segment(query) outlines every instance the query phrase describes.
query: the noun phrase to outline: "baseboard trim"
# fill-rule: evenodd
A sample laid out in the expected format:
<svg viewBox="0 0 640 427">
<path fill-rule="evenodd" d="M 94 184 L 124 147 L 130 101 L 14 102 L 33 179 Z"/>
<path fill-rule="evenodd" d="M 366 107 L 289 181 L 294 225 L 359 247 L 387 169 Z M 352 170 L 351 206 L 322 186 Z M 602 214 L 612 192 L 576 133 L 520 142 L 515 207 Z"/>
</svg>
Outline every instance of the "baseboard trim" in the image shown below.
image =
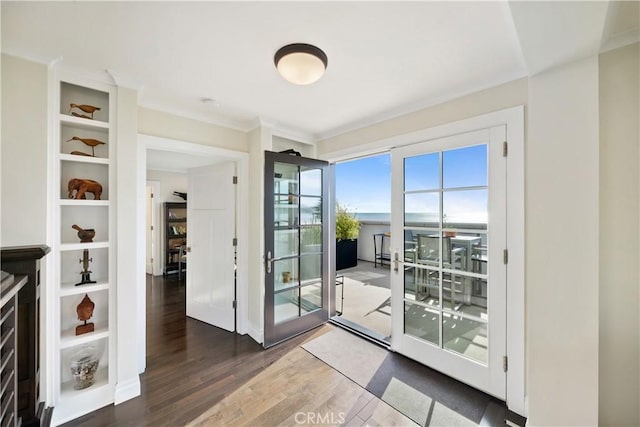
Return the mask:
<svg viewBox="0 0 640 427">
<path fill-rule="evenodd" d="M 248 335 L 255 341 L 259 344 L 263 344 L 263 331 L 255 328 L 250 323 L 248 330 Z"/>
<path fill-rule="evenodd" d="M 140 381 L 138 375 L 136 377 L 124 382 L 117 384 L 115 389 L 114 396 L 114 404 L 117 405 L 124 402 L 136 397 L 140 396 L 141 390 Z"/>
</svg>

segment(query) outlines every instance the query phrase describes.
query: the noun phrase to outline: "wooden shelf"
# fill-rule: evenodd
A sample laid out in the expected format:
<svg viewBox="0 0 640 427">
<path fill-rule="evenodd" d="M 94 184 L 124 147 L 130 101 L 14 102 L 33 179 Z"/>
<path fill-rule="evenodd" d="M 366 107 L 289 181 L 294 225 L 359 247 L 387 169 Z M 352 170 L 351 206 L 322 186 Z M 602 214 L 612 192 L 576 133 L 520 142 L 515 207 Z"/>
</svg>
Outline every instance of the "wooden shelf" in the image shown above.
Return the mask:
<svg viewBox="0 0 640 427">
<path fill-rule="evenodd" d="M 61 113 L 59 117 L 61 123 L 81 129 L 109 129 L 109 123 L 97 120 L 87 119 L 73 116 L 66 114 Z"/>
<path fill-rule="evenodd" d="M 62 161 L 78 162 L 83 163 L 97 164 L 101 164 L 108 165 L 110 160 L 106 158 L 87 156 L 78 155 L 62 153 L 59 155 L 59 159 Z"/>
<path fill-rule="evenodd" d="M 101 291 L 109 289 L 109 284 L 107 279 L 97 279 L 95 284 L 87 284 L 76 286 L 75 285 L 76 282 L 69 282 L 61 284 L 60 292 L 59 296 L 62 297 L 76 295 L 85 293 L 89 293 Z M 78 275 L 78 282 L 80 279 L 80 275 Z"/>
<path fill-rule="evenodd" d="M 99 340 L 104 338 L 108 338 L 109 334 L 109 329 L 107 325 L 96 323 L 94 332 L 87 333 L 76 336 L 75 333 L 75 328 L 63 331 L 60 338 L 60 349 L 68 348 L 80 345 Z"/>
<path fill-rule="evenodd" d="M 60 251 L 70 251 L 79 250 L 90 249 L 109 248 L 109 242 L 92 242 L 90 243 L 64 243 L 60 245 Z"/>
<path fill-rule="evenodd" d="M 109 206 L 109 200 L 100 200 L 78 199 L 59 199 L 59 206 Z"/>
<path fill-rule="evenodd" d="M 169 235 L 167 235 L 167 239 L 173 239 L 182 238 L 186 238 L 187 236 L 186 232 L 185 234 Z"/>
<path fill-rule="evenodd" d="M 116 201 L 115 173 L 116 117 L 115 107 L 116 87 L 109 81 L 88 80 L 70 72 L 62 72 L 56 77 L 54 102 L 55 114 L 54 160 L 59 196 L 55 202 L 56 216 L 54 249 L 56 265 L 54 291 L 56 308 L 48 318 L 53 326 L 47 329 L 55 337 L 53 348 L 47 351 L 47 367 L 54 365 L 59 374 L 54 376 L 52 401 L 56 402 L 52 425 L 61 424 L 114 402 L 115 372 L 109 372 L 109 366 L 115 366 L 116 331 L 114 318 L 115 308 L 116 219 L 110 199 Z M 75 391 L 66 359 L 79 347 L 90 343 L 105 348 L 94 384 L 87 388 Z M 68 199 L 68 181 L 74 178 L 92 179 L 103 185 L 102 200 L 96 200 L 90 192 L 85 199 Z M 77 305 L 85 293 L 98 303 L 96 311 L 88 322 L 94 323 L 95 331 L 75 336 L 76 325 L 82 324 L 75 314 Z M 68 114 L 71 103 L 99 106 L 92 120 Z M 94 283 L 75 286 L 82 280 L 83 254 L 85 248 L 93 260 L 89 267 Z M 97 231 L 93 242 L 81 243 L 72 224 Z M 104 143 L 93 148 L 72 137 L 96 139 Z M 90 154 L 94 152 L 98 157 L 71 154 L 72 150 Z"/>
</svg>

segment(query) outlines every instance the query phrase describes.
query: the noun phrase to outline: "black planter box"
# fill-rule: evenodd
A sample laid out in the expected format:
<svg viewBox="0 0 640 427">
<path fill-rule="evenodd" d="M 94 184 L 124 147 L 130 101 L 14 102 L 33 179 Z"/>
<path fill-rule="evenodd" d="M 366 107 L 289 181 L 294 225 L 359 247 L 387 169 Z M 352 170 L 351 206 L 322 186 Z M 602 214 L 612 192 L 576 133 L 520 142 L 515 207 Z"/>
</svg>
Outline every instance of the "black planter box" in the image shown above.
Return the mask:
<svg viewBox="0 0 640 427">
<path fill-rule="evenodd" d="M 336 270 L 347 269 L 345 268 L 355 267 L 357 264 L 357 239 L 352 240 L 336 240 Z"/>
</svg>

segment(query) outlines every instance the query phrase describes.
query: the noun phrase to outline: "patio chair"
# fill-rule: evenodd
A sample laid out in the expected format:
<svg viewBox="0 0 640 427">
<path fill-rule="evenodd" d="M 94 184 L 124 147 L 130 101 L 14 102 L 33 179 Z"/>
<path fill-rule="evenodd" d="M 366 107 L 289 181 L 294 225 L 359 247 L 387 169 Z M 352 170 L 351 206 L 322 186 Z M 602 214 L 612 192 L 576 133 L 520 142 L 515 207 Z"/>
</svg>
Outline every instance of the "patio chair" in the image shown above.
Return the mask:
<svg viewBox="0 0 640 427">
<path fill-rule="evenodd" d="M 440 262 L 442 257 L 442 268 L 452 270 L 457 269 L 461 269 L 464 258 L 465 248 L 452 248 L 451 238 L 447 236 L 442 236 L 442 254 L 440 254 L 440 243 L 438 235 L 433 235 L 417 234 L 417 250 L 416 263 L 424 265 L 435 269 L 419 269 L 418 274 L 420 280 L 416 280 L 416 297 L 424 295 L 425 299 L 431 296 L 430 289 L 438 295 L 438 284 L 439 274 L 436 268 L 440 268 Z M 446 290 L 450 291 L 452 305 L 456 303 L 455 292 L 455 276 L 450 273 L 443 273 L 443 291 Z M 449 283 L 448 289 L 444 284 Z"/>
<path fill-rule="evenodd" d="M 488 249 L 487 245 L 477 244 L 472 247 L 471 256 L 472 272 L 482 274 L 486 274 L 487 269 L 488 253 Z M 474 293 L 478 295 L 482 295 L 486 297 L 486 295 L 483 295 L 482 285 L 485 280 L 476 278 L 473 282 L 474 284 Z"/>
</svg>

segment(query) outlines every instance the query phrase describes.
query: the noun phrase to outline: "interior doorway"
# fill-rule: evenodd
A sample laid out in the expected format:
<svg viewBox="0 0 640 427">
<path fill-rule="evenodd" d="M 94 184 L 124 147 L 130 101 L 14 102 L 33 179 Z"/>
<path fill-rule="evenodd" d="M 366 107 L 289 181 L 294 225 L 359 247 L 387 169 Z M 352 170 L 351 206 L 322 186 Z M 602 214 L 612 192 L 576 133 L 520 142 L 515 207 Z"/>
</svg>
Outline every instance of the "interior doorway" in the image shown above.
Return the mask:
<svg viewBox="0 0 640 427">
<path fill-rule="evenodd" d="M 174 178 L 181 176 L 185 185 L 179 188 L 175 184 L 165 185 L 160 184 L 160 197 L 154 194 L 155 204 L 158 212 L 164 198 L 175 197 L 172 193 L 188 193 L 188 171 L 204 167 L 233 163 L 237 178 L 233 180 L 237 188 L 233 201 L 229 207 L 235 223 L 238 224 L 238 231 L 235 237 L 237 243 L 231 261 L 230 269 L 234 272 L 233 288 L 231 293 L 233 301 L 229 301 L 229 307 L 233 303 L 235 308 L 233 314 L 237 319 L 232 318 L 231 322 L 239 333 L 246 333 L 248 321 L 247 314 L 247 268 L 248 192 L 248 154 L 207 146 L 145 135 L 139 135 L 138 146 L 138 167 L 140 171 L 137 185 L 139 194 L 145 194 L 148 163 L 150 169 L 172 175 Z M 138 361 L 139 372 L 144 372 L 146 365 L 146 319 L 139 315 L 137 320 L 139 357 Z M 156 228 L 159 232 L 155 234 L 156 247 L 162 259 L 162 232 L 164 225 L 160 213 Z M 147 210 L 147 199 L 142 197 L 138 200 L 139 224 L 146 224 Z M 138 295 L 146 296 L 146 280 L 138 280 Z M 214 293 L 215 278 L 210 275 L 208 283 L 212 293 Z M 163 274 L 161 264 L 154 273 L 155 276 Z M 176 286 L 181 286 L 188 295 L 187 286 L 176 281 Z M 138 271 L 146 271 L 146 263 L 141 256 L 139 261 L 145 263 L 145 268 Z M 146 307 L 146 298 L 140 298 L 141 303 Z M 144 238 L 144 232 L 140 229 L 141 238 Z M 185 224 L 185 228 L 194 224 Z M 189 244 L 185 241 L 185 250 Z M 144 313 L 143 306 L 140 311 Z"/>
</svg>

